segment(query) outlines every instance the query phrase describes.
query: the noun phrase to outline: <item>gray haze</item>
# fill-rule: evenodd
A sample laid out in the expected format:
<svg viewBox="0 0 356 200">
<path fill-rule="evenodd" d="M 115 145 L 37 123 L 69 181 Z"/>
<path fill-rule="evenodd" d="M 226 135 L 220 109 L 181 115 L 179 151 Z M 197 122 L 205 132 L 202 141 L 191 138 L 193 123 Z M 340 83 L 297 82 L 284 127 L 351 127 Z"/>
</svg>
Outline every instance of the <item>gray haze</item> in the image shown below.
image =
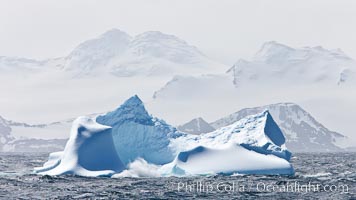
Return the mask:
<svg viewBox="0 0 356 200">
<path fill-rule="evenodd" d="M 74 1 L 68 0 L 55 1 L 41 0 L 1 0 L 0 13 L 0 55 L 7 56 L 17 56 L 33 58 L 43 58 L 63 56 L 68 54 L 75 46 L 84 40 L 94 37 L 111 28 L 118 28 L 134 35 L 149 30 L 157 30 L 176 35 L 201 49 L 209 56 L 227 64 L 231 64 L 241 57 L 248 58 L 258 49 L 263 42 L 270 40 L 276 40 L 292 46 L 311 46 L 322 45 L 328 48 L 341 48 L 352 57 L 356 59 L 356 36 L 355 20 L 356 16 L 356 1 L 350 0 L 317 0 L 313 1 L 305 0 L 294 1 L 276 0 L 250 0 L 246 1 L 232 0 L 176 0 L 172 1 L 164 0 L 78 0 Z"/>
</svg>

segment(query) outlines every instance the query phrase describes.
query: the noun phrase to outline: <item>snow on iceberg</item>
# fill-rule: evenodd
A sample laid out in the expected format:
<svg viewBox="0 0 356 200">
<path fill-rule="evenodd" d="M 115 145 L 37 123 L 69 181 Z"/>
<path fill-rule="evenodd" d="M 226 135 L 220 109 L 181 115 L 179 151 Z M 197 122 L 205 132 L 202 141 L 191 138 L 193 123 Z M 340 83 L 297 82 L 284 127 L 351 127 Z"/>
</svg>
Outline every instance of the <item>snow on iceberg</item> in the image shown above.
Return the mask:
<svg viewBox="0 0 356 200">
<path fill-rule="evenodd" d="M 83 176 L 110 176 L 115 173 L 123 170 L 124 166 L 118 156 L 117 156 L 111 133 L 111 127 L 98 124 L 93 119 L 86 117 L 78 117 L 73 123 L 71 130 L 70 137 L 63 152 L 57 152 L 50 154 L 49 159 L 44 165 L 43 167 L 35 168 L 35 172 L 41 174 L 53 175 L 72 174 Z"/>
<path fill-rule="evenodd" d="M 245 174 L 293 174 L 294 170 L 289 161 L 291 154 L 286 148 L 283 134 L 267 110 L 259 114 L 246 117 L 235 123 L 212 132 L 200 135 L 194 135 L 183 133 L 163 121 L 148 114 L 143 103 L 137 96 L 133 96 L 117 109 L 104 115 L 96 117 L 96 121 L 89 118 L 83 117 L 78 118 L 73 124 L 70 138 L 63 152 L 52 153 L 47 163 L 41 168 L 34 169 L 37 173 L 53 175 L 64 174 L 74 174 L 86 176 L 109 176 L 116 173 L 113 177 L 132 176 L 165 176 L 178 175 L 178 176 L 221 173 L 226 174 L 240 173 Z"/>
<path fill-rule="evenodd" d="M 245 174 L 292 174 L 294 173 L 293 169 L 288 161 L 277 157 L 271 154 L 267 155 L 261 154 L 247 149 L 237 144 L 236 144 L 221 148 L 209 148 L 201 146 L 195 148 L 191 150 L 179 153 L 173 164 L 168 164 L 172 169 L 170 173 L 178 175 L 194 175 L 198 174 L 202 175 L 207 174 L 232 174 L 236 173 Z"/>
<path fill-rule="evenodd" d="M 223 127 L 210 133 L 199 135 L 183 135 L 171 141 L 177 148 L 183 150 L 177 156 L 173 162 L 164 166 L 164 173 L 171 173 L 179 175 L 196 174 L 222 173 L 227 174 L 237 173 L 246 174 L 293 174 L 294 170 L 292 166 L 289 162 L 291 154 L 285 147 L 285 139 L 282 133 L 270 114 L 267 110 L 256 115 L 252 115 L 242 119 L 229 126 Z M 187 145 L 185 147 L 180 145 Z"/>
<path fill-rule="evenodd" d="M 247 149 L 263 154 L 271 154 L 289 161 L 292 154 L 286 149 L 285 144 L 285 138 L 282 132 L 278 126 L 273 119 L 271 115 L 267 109 L 261 113 L 255 115 L 251 115 L 238 121 L 233 124 L 219 129 L 215 131 L 202 136 L 199 140 L 208 145 L 213 143 L 217 143 L 222 144 L 230 142 L 234 143 L 239 144 Z"/>
</svg>

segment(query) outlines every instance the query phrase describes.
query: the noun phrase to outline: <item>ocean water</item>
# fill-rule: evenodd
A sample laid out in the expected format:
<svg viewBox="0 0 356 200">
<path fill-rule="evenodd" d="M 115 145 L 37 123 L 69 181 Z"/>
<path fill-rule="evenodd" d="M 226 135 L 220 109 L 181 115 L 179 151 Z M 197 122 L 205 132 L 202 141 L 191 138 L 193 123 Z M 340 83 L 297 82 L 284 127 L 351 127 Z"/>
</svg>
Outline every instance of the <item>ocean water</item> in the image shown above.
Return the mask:
<svg viewBox="0 0 356 200">
<path fill-rule="evenodd" d="M 356 153 L 326 153 L 304 154 L 294 154 L 292 161 L 296 172 L 294 176 L 285 176 L 241 175 L 226 176 L 220 175 L 200 177 L 187 177 L 183 178 L 173 177 L 151 178 L 88 178 L 73 176 L 64 176 L 52 177 L 32 174 L 32 169 L 42 165 L 46 160 L 48 154 L 40 153 L 0 153 L 0 199 L 192 199 L 229 199 L 233 198 L 250 199 L 356 199 Z"/>
</svg>

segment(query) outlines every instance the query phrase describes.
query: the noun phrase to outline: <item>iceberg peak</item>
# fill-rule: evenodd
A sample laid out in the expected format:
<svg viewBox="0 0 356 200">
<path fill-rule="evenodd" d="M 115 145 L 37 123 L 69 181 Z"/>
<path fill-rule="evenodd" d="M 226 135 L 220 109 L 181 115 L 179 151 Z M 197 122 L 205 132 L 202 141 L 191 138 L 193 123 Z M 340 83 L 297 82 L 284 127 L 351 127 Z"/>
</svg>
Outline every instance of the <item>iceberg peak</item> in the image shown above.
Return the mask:
<svg viewBox="0 0 356 200">
<path fill-rule="evenodd" d="M 131 97 L 127 100 L 126 100 L 122 106 L 138 106 L 143 105 L 143 103 L 141 99 L 136 95 L 135 95 Z"/>
<path fill-rule="evenodd" d="M 143 103 L 140 98 L 136 95 L 134 95 L 124 102 L 120 107 L 115 110 L 104 115 L 100 116 L 97 117 L 97 122 L 104 124 L 106 124 L 112 126 L 116 125 L 121 124 L 127 121 L 130 121 L 142 124 L 150 125 L 153 123 L 152 118 L 148 113 L 145 108 Z"/>
<path fill-rule="evenodd" d="M 261 113 L 264 113 L 262 114 L 266 116 L 270 115 L 270 113 L 268 109 L 266 109 Z"/>
</svg>

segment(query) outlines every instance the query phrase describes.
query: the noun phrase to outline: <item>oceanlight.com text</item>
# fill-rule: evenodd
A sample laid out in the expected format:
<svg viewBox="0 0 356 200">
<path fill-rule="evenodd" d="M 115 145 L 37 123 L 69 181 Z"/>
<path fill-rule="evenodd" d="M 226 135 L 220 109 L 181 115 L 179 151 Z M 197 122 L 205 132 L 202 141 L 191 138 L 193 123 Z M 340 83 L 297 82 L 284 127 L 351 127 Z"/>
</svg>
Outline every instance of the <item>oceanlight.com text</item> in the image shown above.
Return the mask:
<svg viewBox="0 0 356 200">
<path fill-rule="evenodd" d="M 285 182 L 277 184 L 267 183 L 262 182 L 252 183 L 247 184 L 247 183 L 237 181 L 225 182 L 202 182 L 198 181 L 194 182 L 179 182 L 174 184 L 178 192 L 186 192 L 191 193 L 195 192 L 199 193 L 220 192 L 285 192 L 298 193 L 321 192 L 331 192 L 348 193 L 350 186 L 341 184 L 340 185 L 330 184 L 322 184 L 307 182 L 309 183 L 301 183 L 296 181 L 292 182 Z"/>
</svg>

